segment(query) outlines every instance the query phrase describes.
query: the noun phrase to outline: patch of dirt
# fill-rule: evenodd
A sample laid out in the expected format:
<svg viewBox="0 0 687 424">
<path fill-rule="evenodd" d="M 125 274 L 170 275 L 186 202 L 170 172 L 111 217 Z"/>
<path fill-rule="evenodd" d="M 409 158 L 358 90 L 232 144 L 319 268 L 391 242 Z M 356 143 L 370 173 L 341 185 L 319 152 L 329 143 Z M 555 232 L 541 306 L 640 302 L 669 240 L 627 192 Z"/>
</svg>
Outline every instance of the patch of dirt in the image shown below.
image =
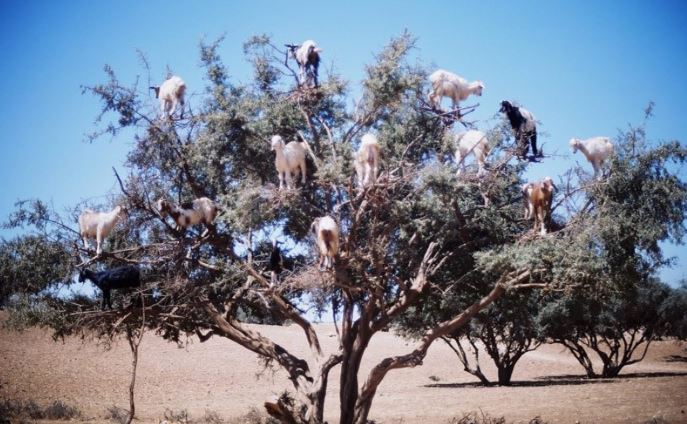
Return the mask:
<svg viewBox="0 0 687 424">
<path fill-rule="evenodd" d="M 515 369 L 512 387 L 481 387 L 474 384 L 476 379 L 463 371 L 455 355 L 441 342 L 434 343 L 421 367 L 391 371 L 379 388 L 369 417 L 379 423 L 443 423 L 466 412 L 482 410 L 492 416 L 505 416 L 508 422 L 528 422 L 537 415 L 549 423 L 641 423 L 658 416 L 669 422 L 687 422 L 687 345 L 669 341 L 653 343 L 644 361 L 624 369 L 619 379 L 586 380 L 579 364 L 559 345 L 546 345 L 525 355 Z M 264 371 L 254 354 L 225 339 L 215 337 L 203 344 L 193 337 L 182 349 L 149 333 L 144 336 L 140 353 L 136 392 L 136 406 L 139 422 L 158 422 L 167 408 L 177 411 L 186 409 L 192 418 L 203 418 L 207 409 L 225 418 L 240 416 L 290 387 L 284 371 Z M 131 358 L 128 345 L 123 339 L 109 351 L 78 339 L 54 342 L 46 331 L 34 329 L 20 334 L 0 328 L 0 397 L 22 400 L 32 400 L 43 405 L 59 400 L 79 408 L 85 417 L 101 422 L 112 405 L 128 409 L 128 389 Z M 373 340 L 363 360 L 361 381 L 378 360 L 410 351 L 414 344 L 388 333 L 380 333 Z M 250 326 L 298 355 L 309 357 L 300 327 Z M 330 375 L 325 418 L 334 423 L 338 414 L 338 367 Z M 337 345 L 333 325 L 316 325 L 324 351 L 333 352 Z M 487 376 L 494 378 L 495 370 L 486 363 L 482 366 Z"/>
</svg>

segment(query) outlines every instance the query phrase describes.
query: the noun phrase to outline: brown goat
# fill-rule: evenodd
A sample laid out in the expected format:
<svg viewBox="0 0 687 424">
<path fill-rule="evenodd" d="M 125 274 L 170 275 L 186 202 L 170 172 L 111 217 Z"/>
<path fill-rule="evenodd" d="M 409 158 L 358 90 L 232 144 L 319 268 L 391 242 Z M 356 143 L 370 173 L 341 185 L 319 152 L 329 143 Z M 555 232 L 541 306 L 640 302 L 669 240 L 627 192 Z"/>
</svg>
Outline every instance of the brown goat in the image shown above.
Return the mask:
<svg viewBox="0 0 687 424">
<path fill-rule="evenodd" d="M 535 220 L 534 230 L 539 229 L 541 236 L 547 233 L 547 227 L 550 223 L 551 217 L 551 208 L 554 188 L 556 189 L 551 178 L 547 176 L 541 182 L 528 183 L 522 186 L 522 191 L 526 201 L 526 211 L 525 218 L 530 219 L 533 215 Z"/>
</svg>

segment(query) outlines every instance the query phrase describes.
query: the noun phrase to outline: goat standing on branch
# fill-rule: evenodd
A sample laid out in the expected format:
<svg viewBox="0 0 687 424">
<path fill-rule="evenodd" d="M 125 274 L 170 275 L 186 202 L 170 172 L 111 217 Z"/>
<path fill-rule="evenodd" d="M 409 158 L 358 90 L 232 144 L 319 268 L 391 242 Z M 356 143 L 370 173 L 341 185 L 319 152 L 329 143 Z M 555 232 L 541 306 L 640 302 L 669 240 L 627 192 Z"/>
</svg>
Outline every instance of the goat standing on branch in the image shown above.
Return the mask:
<svg viewBox="0 0 687 424">
<path fill-rule="evenodd" d="M 485 167 L 486 157 L 489 149 L 488 140 L 484 132 L 476 130 L 468 130 L 470 131 L 460 133 L 455 136 L 456 149 L 455 158 L 458 167 L 457 175 L 461 175 L 462 171 L 465 167 L 464 161 L 466 157 L 472 153 L 475 157 L 478 167 L 478 175 L 483 175 L 485 171 Z"/>
<path fill-rule="evenodd" d="M 207 229 L 203 232 L 202 237 L 206 234 L 212 225 L 217 215 L 217 206 L 213 201 L 206 197 L 202 197 L 190 202 L 184 203 L 180 206 L 171 203 L 164 199 L 158 199 L 156 206 L 163 219 L 167 214 L 171 215 L 177 225 L 177 230 L 180 231 L 190 226 L 196 225 L 201 223 L 205 225 Z"/>
<path fill-rule="evenodd" d="M 111 211 L 106 213 L 102 212 L 97 212 L 87 208 L 79 217 L 78 221 L 81 235 L 85 248 L 89 248 L 88 238 L 92 238 L 96 239 L 96 254 L 99 255 L 102 253 L 102 242 L 110 233 L 117 222 L 126 214 L 126 210 L 121 206 L 117 206 Z"/>
<path fill-rule="evenodd" d="M 547 233 L 547 226 L 550 226 L 551 218 L 551 211 L 553 192 L 556 188 L 551 178 L 547 176 L 540 182 L 529 183 L 522 185 L 522 191 L 526 204 L 525 219 L 531 219 L 533 215 L 535 221 L 534 228 L 535 232 L 539 228 L 541 236 Z"/>
<path fill-rule="evenodd" d="M 103 294 L 101 309 L 104 310 L 106 305 L 112 310 L 111 299 L 111 290 L 116 289 L 123 289 L 140 287 L 140 272 L 138 267 L 129 265 L 111 269 L 106 271 L 99 272 L 95 272 L 88 269 L 84 269 L 79 273 L 78 282 L 84 282 L 89 279 L 95 285 L 102 290 Z"/>
<path fill-rule="evenodd" d="M 331 269 L 335 262 L 335 257 L 338 253 L 339 241 L 339 229 L 334 219 L 329 216 L 323 216 L 325 217 L 316 218 L 311 226 L 311 230 L 315 236 L 319 252 L 319 266 L 320 270 L 325 269 Z"/>
<path fill-rule="evenodd" d="M 504 100 L 501 104 L 500 112 L 506 114 L 512 127 L 516 142 L 519 157 L 524 161 L 527 157 L 530 145 L 531 145 L 533 156 L 535 158 L 544 156 L 537 148 L 537 136 L 536 121 L 534 115 L 525 108 L 514 106 L 508 101 Z"/>
<path fill-rule="evenodd" d="M 608 137 L 595 137 L 584 140 L 581 140 L 576 138 L 572 138 L 569 143 L 571 147 L 573 154 L 579 149 L 593 166 L 595 176 L 602 177 L 601 171 L 601 167 L 606 159 L 613 153 L 614 149 L 613 144 Z"/>
<path fill-rule="evenodd" d="M 453 109 L 459 109 L 459 102 L 465 100 L 468 96 L 473 95 L 481 96 L 485 85 L 480 81 L 469 82 L 465 79 L 455 74 L 442 69 L 440 69 L 431 74 L 429 78 L 432 86 L 432 90 L 429 95 L 429 101 L 432 106 L 438 110 L 440 110 L 441 97 L 448 97 L 452 99 L 452 103 Z"/>
<path fill-rule="evenodd" d="M 172 116 L 176 110 L 178 104 L 181 106 L 180 118 L 183 118 L 183 110 L 185 101 L 184 97 L 186 89 L 186 84 L 179 76 L 173 76 L 166 80 L 159 86 L 153 86 L 149 88 L 155 91 L 156 98 L 158 98 L 160 102 L 161 114 L 164 116 Z"/>
<path fill-rule="evenodd" d="M 301 142 L 292 141 L 285 145 L 282 137 L 278 135 L 274 135 L 271 140 L 271 150 L 275 151 L 275 166 L 279 176 L 279 190 L 283 190 L 285 182 L 288 190 L 294 188 L 292 180 L 292 173 L 297 178 L 300 171 L 302 184 L 306 184 L 306 163 L 305 158 L 306 152 L 310 155 L 314 162 L 318 162 L 309 145 L 305 140 Z"/>
<path fill-rule="evenodd" d="M 320 60 L 320 54 L 322 51 L 313 40 L 305 40 L 300 46 L 289 44 L 286 45 L 291 55 L 296 61 L 299 67 L 299 85 L 303 85 L 310 81 L 313 81 L 313 85 L 316 89 L 318 86 L 318 71 Z"/>
<path fill-rule="evenodd" d="M 372 133 L 368 133 L 362 136 L 360 146 L 354 157 L 354 164 L 357 177 L 358 185 L 361 190 L 367 185 L 375 183 L 378 175 L 380 150 L 377 138 Z"/>
</svg>

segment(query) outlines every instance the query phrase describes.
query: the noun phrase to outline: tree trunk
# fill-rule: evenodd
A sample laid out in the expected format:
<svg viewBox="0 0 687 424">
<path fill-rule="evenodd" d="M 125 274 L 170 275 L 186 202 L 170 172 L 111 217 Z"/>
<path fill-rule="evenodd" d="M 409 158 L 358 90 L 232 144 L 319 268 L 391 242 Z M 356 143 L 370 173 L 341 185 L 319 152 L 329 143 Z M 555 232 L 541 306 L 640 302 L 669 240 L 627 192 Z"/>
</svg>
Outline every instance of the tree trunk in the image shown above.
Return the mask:
<svg viewBox="0 0 687 424">
<path fill-rule="evenodd" d="M 340 397 L 341 403 L 339 424 L 353 424 L 355 413 L 355 406 L 358 399 L 358 378 L 357 380 L 358 367 L 350 364 L 342 367 L 340 385 Z"/>
<path fill-rule="evenodd" d="M 515 363 L 507 365 L 500 365 L 498 368 L 498 381 L 499 385 L 506 386 L 510 386 L 512 376 L 514 369 Z"/>
<path fill-rule="evenodd" d="M 141 325 L 137 334 L 128 325 L 126 331 L 127 338 L 132 354 L 132 374 L 129 389 L 130 412 L 126 424 L 131 424 L 135 415 L 135 406 L 134 393 L 136 377 L 139 348 L 145 329 L 145 321 L 146 317 L 145 312 L 145 304 L 143 294 L 141 291 Z"/>
<path fill-rule="evenodd" d="M 460 337 L 454 337 L 450 336 L 442 338 L 446 343 L 456 354 L 463 365 L 466 372 L 478 378 L 483 385 L 487 386 L 491 386 L 491 383 L 481 370 L 479 362 L 479 352 L 477 347 L 473 340 L 466 336 L 470 345 L 472 346 L 473 350 L 472 354 L 475 360 L 475 366 L 471 368 L 467 354 L 460 341 Z M 453 339 L 458 347 L 454 347 L 451 343 L 449 339 Z"/>
<path fill-rule="evenodd" d="M 623 364 L 618 364 L 618 365 L 611 363 L 604 363 L 602 374 L 601 376 L 604 378 L 612 378 L 617 377 L 619 373 L 623 367 Z"/>
<path fill-rule="evenodd" d="M 587 377 L 591 379 L 599 377 L 595 372 L 593 368 L 593 365 L 583 346 L 575 341 L 567 340 L 559 340 L 559 343 L 563 344 L 569 350 L 582 366 L 585 370 Z"/>
<path fill-rule="evenodd" d="M 362 356 L 367 346 L 368 342 L 367 338 L 358 333 L 358 335 L 348 356 L 344 358 L 341 371 L 340 387 L 340 397 L 341 401 L 340 412 L 340 424 L 354 424 L 356 417 L 356 405 L 359 399 L 359 388 L 358 375 Z"/>
<path fill-rule="evenodd" d="M 135 409 L 134 392 L 135 386 L 137 365 L 138 353 L 138 346 L 136 346 L 135 352 L 132 352 L 133 357 L 132 362 L 132 375 L 130 384 L 129 389 L 129 394 L 130 410 L 128 419 L 126 424 L 130 424 L 133 420 L 135 413 Z"/>
</svg>

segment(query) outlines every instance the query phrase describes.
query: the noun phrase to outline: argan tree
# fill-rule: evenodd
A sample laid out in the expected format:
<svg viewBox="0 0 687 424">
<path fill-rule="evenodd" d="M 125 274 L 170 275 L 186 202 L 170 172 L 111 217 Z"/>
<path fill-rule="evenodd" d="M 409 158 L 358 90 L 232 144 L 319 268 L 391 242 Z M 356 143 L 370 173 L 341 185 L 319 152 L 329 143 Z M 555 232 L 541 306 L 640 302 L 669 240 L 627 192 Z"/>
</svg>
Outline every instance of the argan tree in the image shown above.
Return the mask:
<svg viewBox="0 0 687 424">
<path fill-rule="evenodd" d="M 636 288 L 619 292 L 600 292 L 598 296 L 586 295 L 563 296 L 555 301 L 551 301 L 544 309 L 539 317 L 539 323 L 542 333 L 553 341 L 566 347 L 583 367 L 589 378 L 615 378 L 623 368 L 643 360 L 652 341 L 664 334 L 669 329 L 670 317 L 661 311 L 671 292 L 670 287 L 655 281 L 647 281 Z M 597 357 L 602 363 L 601 373 L 595 370 L 591 357 Z"/>
<path fill-rule="evenodd" d="M 591 237 L 574 223 L 550 237 L 523 237 L 521 201 L 518 186 L 525 165 L 512 163 L 513 150 L 499 137 L 494 137 L 489 176 L 457 178 L 448 158 L 453 149 L 447 120 L 424 107 L 426 71 L 409 64 L 408 57 L 415 41 L 405 33 L 379 52 L 367 68 L 360 99 L 350 103 L 347 85 L 339 75 L 329 74 L 318 88 L 299 87 L 295 73 L 283 50 L 265 36 L 253 37 L 243 47 L 254 70 L 253 80 L 243 85 L 233 80 L 219 56 L 219 42 L 200 44 L 201 58 L 207 81 L 205 96 L 180 118 L 160 118 L 144 87 L 122 85 L 111 67 L 106 68 L 108 82 L 84 88 L 102 100 L 101 127 L 91 136 L 135 134 L 125 173 L 116 173 L 121 188 L 113 202 L 127 204 L 129 217 L 110 237 L 101 257 L 81 248 L 73 231 L 75 213 L 58 224 L 39 222 L 48 227 L 37 237 L 57 238 L 71 255 L 69 265 L 106 267 L 121 262 L 139 264 L 144 273 L 143 308 L 123 295 L 113 311 L 96 311 L 92 301 L 36 293 L 24 305 L 49 318 L 42 320 L 63 335 L 85 332 L 102 334 L 140 323 L 145 310 L 145 326 L 173 342 L 191 333 L 204 341 L 212 337 L 226 338 L 285 371 L 291 383 L 290 393 L 264 404 L 268 413 L 286 423 L 322 423 L 329 372 L 340 366 L 339 423 L 366 423 L 377 389 L 389 370 L 420 365 L 432 343 L 465 327 L 478 312 L 512 290 L 592 283 L 602 261 L 590 246 Z M 375 363 L 368 375 L 360 375 L 360 365 L 371 339 L 411 308 L 441 296 L 449 287 L 472 294 L 469 302 L 422 332 L 415 348 Z M 308 162 L 307 182 L 293 190 L 279 190 L 268 139 L 276 133 L 288 141 L 307 139 L 317 160 Z M 203 196 L 213 199 L 222 211 L 206 235 L 201 228 L 179 229 L 156 211 L 155 201 L 162 197 L 179 204 Z M 365 131 L 375 131 L 380 141 L 383 165 L 377 183 L 360 190 L 353 182 L 352 152 Z M 332 215 L 342 231 L 336 265 L 331 271 L 319 272 L 311 247 L 310 226 L 315 217 Z M 246 316 L 259 320 L 291 321 L 301 328 L 310 356 L 302 358 L 241 321 Z M 301 310 L 313 306 L 322 311 L 331 308 L 338 318 L 339 348 L 333 352 L 323 351 L 317 332 Z M 267 239 L 276 234 L 283 239 L 283 249 L 293 266 L 272 286 L 266 267 L 269 252 Z M 12 225 L 35 224 L 35 212 L 26 203 L 9 219 Z M 469 283 L 475 274 L 488 285 L 476 287 Z M 61 280 L 69 282 L 68 271 Z"/>
<path fill-rule="evenodd" d="M 541 299 L 537 292 L 523 291 L 502 297 L 478 313 L 469 324 L 441 338 L 456 355 L 464 370 L 478 378 L 482 384 L 489 386 L 493 384 L 482 368 L 484 357 L 492 361 L 497 371 L 496 380 L 499 385 L 509 386 L 515 367 L 524 354 L 535 349 L 541 345 L 535 322 Z M 399 322 L 398 329 L 400 333 L 412 337 L 417 335 L 439 316 L 447 312 L 432 310 L 431 302 L 426 302 L 427 309 L 411 311 Z M 451 310 L 459 307 L 461 301 L 455 296 L 446 296 L 441 302 L 439 308 L 445 310 Z"/>
<path fill-rule="evenodd" d="M 687 200 L 687 187 L 677 172 L 687 157 L 687 150 L 676 141 L 657 144 L 648 142 L 644 123 L 619 134 L 611 173 L 603 184 L 598 184 L 588 191 L 585 209 L 599 217 L 591 228 L 597 234 L 589 247 L 595 249 L 604 266 L 596 276 L 597 282 L 589 285 L 583 290 L 576 290 L 551 298 L 538 317 L 539 330 L 543 336 L 568 348 L 584 368 L 589 377 L 615 377 L 624 367 L 643 360 L 652 341 L 673 329 L 679 329 L 684 316 L 679 314 L 680 293 L 655 280 L 660 267 L 669 264 L 671 259 L 664 257 L 659 242 L 668 240 L 679 243 L 684 235 L 685 208 Z M 600 374 L 594 370 L 590 355 L 598 357 L 604 366 Z M 651 116 L 652 108 L 651 104 L 646 112 L 647 119 Z"/>
</svg>

